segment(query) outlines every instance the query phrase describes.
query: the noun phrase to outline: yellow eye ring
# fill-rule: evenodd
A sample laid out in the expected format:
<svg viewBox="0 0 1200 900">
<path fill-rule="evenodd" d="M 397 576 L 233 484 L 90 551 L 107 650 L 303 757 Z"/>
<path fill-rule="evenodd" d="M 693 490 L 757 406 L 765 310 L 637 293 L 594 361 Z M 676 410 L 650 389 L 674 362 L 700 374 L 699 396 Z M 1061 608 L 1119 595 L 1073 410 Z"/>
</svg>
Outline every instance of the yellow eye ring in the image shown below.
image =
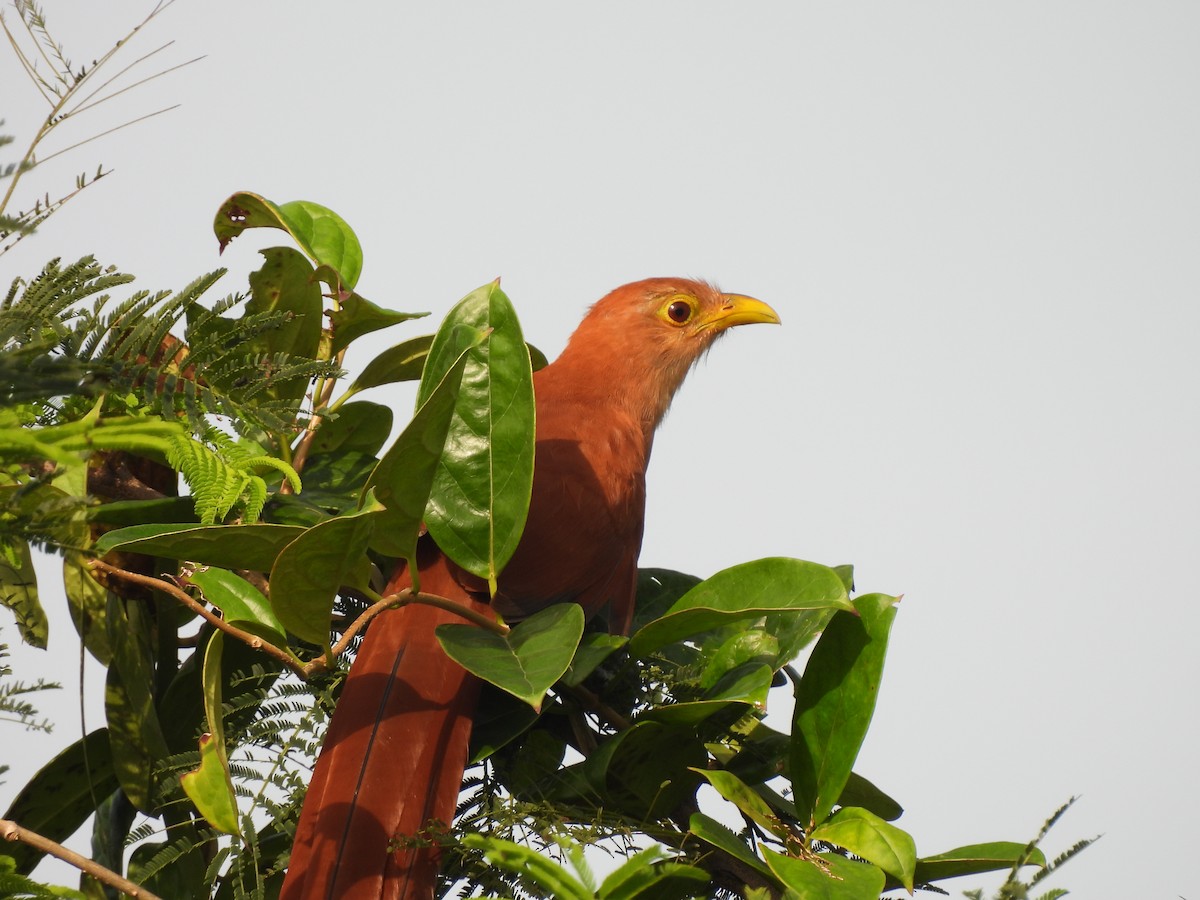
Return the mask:
<svg viewBox="0 0 1200 900">
<path fill-rule="evenodd" d="M 667 320 L 676 325 L 683 325 L 688 323 L 692 319 L 695 309 L 694 304 L 687 299 L 677 298 L 668 304 L 663 310 L 663 315 Z"/>
</svg>

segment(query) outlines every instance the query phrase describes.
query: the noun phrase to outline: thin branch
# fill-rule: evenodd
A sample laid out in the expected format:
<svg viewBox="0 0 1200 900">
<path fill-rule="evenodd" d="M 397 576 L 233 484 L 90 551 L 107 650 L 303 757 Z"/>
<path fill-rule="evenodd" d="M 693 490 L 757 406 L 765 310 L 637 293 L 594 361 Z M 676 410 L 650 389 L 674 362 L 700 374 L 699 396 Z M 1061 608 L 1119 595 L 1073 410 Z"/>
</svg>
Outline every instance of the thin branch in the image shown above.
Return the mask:
<svg viewBox="0 0 1200 900">
<path fill-rule="evenodd" d="M 162 900 L 158 896 L 107 868 L 37 833 L 24 828 L 15 822 L 7 819 L 0 819 L 0 836 L 9 841 L 24 843 L 33 848 L 53 856 L 75 867 L 99 881 L 120 891 L 125 895 L 143 900 Z"/>
<path fill-rule="evenodd" d="M 288 652 L 261 638 L 234 626 L 197 601 L 175 583 L 164 579 L 132 572 L 113 566 L 98 559 L 88 560 L 87 565 L 118 578 L 147 588 L 164 592 L 184 605 L 218 629 L 253 648 L 260 650 L 302 677 L 306 676 L 306 667 Z"/>
<path fill-rule="evenodd" d="M 107 82 L 71 109 L 66 112 L 65 116 L 74 116 L 89 110 L 122 94 L 172 72 L 202 60 L 206 57 L 202 55 L 155 73 L 90 103 L 86 101 L 103 89 L 103 87 L 112 81 Z M 158 49 L 164 49 L 171 44 L 166 44 Z M 123 72 L 114 77 L 119 77 Z"/>
<path fill-rule="evenodd" d="M 37 164 L 40 165 L 58 156 L 103 137 L 138 123 L 178 108 L 182 104 L 176 104 L 128 121 L 123 124 L 99 133 L 55 152 L 45 157 L 37 159 Z"/>
</svg>

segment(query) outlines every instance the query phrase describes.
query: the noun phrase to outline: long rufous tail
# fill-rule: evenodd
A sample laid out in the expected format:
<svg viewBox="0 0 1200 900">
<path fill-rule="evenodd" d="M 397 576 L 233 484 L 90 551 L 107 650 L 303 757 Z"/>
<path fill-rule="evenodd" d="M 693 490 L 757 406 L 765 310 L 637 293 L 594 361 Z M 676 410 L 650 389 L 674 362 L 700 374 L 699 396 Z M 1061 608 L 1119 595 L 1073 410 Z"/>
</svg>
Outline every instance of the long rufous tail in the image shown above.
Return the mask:
<svg viewBox="0 0 1200 900">
<path fill-rule="evenodd" d="M 320 754 L 299 822 L 281 900 L 432 900 L 438 872 L 438 847 L 405 847 L 405 840 L 417 837 L 432 824 L 452 822 L 467 757 L 471 720 L 478 694 L 478 681 L 444 654 L 433 633 L 437 624 L 463 621 L 452 613 L 420 603 L 381 613 L 370 626 L 346 682 Z M 440 555 L 421 569 L 421 590 L 483 608 L 460 587 Z M 388 593 L 408 585 L 407 574 L 402 572 Z"/>
</svg>

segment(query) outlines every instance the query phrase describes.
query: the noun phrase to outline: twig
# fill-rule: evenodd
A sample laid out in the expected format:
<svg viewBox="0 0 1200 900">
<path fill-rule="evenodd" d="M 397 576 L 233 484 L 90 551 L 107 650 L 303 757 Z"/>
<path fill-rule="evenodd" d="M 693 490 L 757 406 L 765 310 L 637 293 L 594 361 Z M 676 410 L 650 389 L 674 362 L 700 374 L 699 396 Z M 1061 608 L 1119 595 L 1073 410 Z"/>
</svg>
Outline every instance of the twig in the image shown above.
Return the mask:
<svg viewBox="0 0 1200 900">
<path fill-rule="evenodd" d="M 158 896 L 107 868 L 37 833 L 27 830 L 12 820 L 0 819 L 0 836 L 8 841 L 19 842 L 51 855 L 74 866 L 99 881 L 120 891 L 125 895 L 143 900 L 162 900 Z"/>
<path fill-rule="evenodd" d="M 475 624 L 500 635 L 507 635 L 511 629 L 503 623 L 447 598 L 425 593 L 415 594 L 409 589 L 378 599 L 352 623 L 329 653 L 304 663 L 287 651 L 255 635 L 232 625 L 195 599 L 171 580 L 132 572 L 109 564 L 99 559 L 88 560 L 88 566 L 134 584 L 168 594 L 223 632 L 255 649 L 262 651 L 305 680 L 330 668 L 333 660 L 344 651 L 351 641 L 375 616 L 389 608 L 397 608 L 413 603 L 422 603 L 450 611 Z"/>
<path fill-rule="evenodd" d="M 98 559 L 88 560 L 89 566 L 126 581 L 148 588 L 161 591 L 173 597 L 220 630 L 254 648 L 262 651 L 302 677 L 306 677 L 305 665 L 297 660 L 293 655 L 258 636 L 239 629 L 214 613 L 207 607 L 197 601 L 174 583 L 164 579 L 132 572 L 113 566 Z"/>
</svg>

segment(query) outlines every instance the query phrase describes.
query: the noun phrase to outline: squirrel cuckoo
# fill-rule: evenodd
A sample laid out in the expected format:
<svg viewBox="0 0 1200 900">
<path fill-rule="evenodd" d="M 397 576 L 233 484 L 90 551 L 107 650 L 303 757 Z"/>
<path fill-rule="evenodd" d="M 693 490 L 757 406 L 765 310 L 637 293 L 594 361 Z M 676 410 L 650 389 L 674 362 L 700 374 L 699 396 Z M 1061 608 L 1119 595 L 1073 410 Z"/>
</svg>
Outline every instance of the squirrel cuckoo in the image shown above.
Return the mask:
<svg viewBox="0 0 1200 900">
<path fill-rule="evenodd" d="M 501 574 L 491 607 L 508 620 L 518 620 L 554 603 L 577 601 L 590 617 L 609 604 L 610 629 L 626 634 L 631 624 L 644 513 L 644 479 L 654 433 L 688 370 L 723 331 L 740 324 L 780 322 L 777 313 L 764 303 L 691 280 L 662 277 L 619 287 L 592 307 L 557 360 L 535 374 L 536 422 L 535 472 L 527 522 L 518 549 Z M 414 846 L 413 836 L 453 818 L 467 758 L 471 719 L 479 688 L 478 681 L 445 655 L 433 635 L 437 624 L 460 620 L 453 614 L 428 605 L 412 604 L 380 614 L 371 624 L 344 685 L 304 804 L 280 900 L 432 900 L 437 878 L 438 848 Z M 483 610 L 488 604 L 487 586 L 454 565 L 427 538 L 417 554 L 421 589 Z M 410 574 L 403 567 L 386 587 L 389 595 L 410 585 Z"/>
</svg>

